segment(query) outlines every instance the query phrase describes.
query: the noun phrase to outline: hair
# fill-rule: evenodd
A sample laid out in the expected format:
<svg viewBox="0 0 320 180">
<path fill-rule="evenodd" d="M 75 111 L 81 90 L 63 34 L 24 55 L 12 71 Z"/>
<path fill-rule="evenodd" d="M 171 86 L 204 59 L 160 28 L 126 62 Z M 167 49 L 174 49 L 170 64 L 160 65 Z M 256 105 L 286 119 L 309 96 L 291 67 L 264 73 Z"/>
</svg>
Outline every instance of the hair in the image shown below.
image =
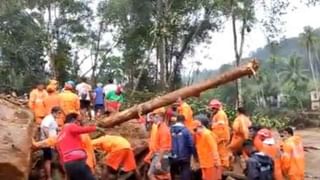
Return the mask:
<svg viewBox="0 0 320 180">
<path fill-rule="evenodd" d="M 194 119 L 200 121 L 202 125 L 203 126 L 208 128 L 209 126 L 210 121 L 208 117 L 204 114 L 199 114 L 195 116 L 194 115 Z"/>
<path fill-rule="evenodd" d="M 237 112 L 243 114 L 247 115 L 246 114 L 246 111 L 244 107 L 239 107 L 238 109 L 237 107 Z"/>
<path fill-rule="evenodd" d="M 71 113 L 67 114 L 65 119 L 65 123 L 72 123 L 76 121 L 79 115 L 76 113 Z"/>
<path fill-rule="evenodd" d="M 184 122 L 185 121 L 185 117 L 182 115 L 177 115 L 177 122 Z"/>
<path fill-rule="evenodd" d="M 289 132 L 287 133 L 290 134 L 292 137 L 294 135 L 294 131 L 293 128 L 289 127 L 286 127 L 283 131 Z"/>
<path fill-rule="evenodd" d="M 83 82 L 87 82 L 87 78 L 83 76 L 82 78 L 81 76 L 81 81 Z"/>
<path fill-rule="evenodd" d="M 56 106 L 52 108 L 51 111 L 52 114 L 60 112 L 62 109 L 58 106 Z"/>
<path fill-rule="evenodd" d="M 242 147 L 245 148 L 252 149 L 254 146 L 254 144 L 252 140 L 248 139 L 244 141 Z"/>
<path fill-rule="evenodd" d="M 114 82 L 114 80 L 110 78 L 108 81 L 108 83 L 113 84 Z"/>
</svg>

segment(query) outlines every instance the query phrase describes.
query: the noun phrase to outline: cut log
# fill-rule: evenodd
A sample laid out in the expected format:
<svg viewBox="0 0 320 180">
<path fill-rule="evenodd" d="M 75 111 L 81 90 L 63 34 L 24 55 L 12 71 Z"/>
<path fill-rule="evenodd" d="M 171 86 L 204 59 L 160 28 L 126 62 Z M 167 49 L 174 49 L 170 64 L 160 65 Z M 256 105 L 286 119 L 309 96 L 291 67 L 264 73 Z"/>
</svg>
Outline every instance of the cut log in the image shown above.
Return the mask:
<svg viewBox="0 0 320 180">
<path fill-rule="evenodd" d="M 0 158 L 0 179 L 17 180 L 23 180 L 28 179 L 28 175 L 30 167 L 31 145 L 31 140 L 33 129 L 32 125 L 33 117 L 32 113 L 27 110 L 20 107 L 20 106 L 3 99 L 0 99 Z"/>
<path fill-rule="evenodd" d="M 178 97 L 185 98 L 195 96 L 199 96 L 201 92 L 209 89 L 218 87 L 219 86 L 235 80 L 244 76 L 249 76 L 255 74 L 255 71 L 257 71 L 259 66 L 257 60 L 252 60 L 251 62 L 245 65 L 241 66 L 205 81 L 191 86 L 185 87 L 160 97 L 156 98 L 135 106 L 106 118 L 102 119 L 98 122 L 98 125 L 104 127 L 112 127 L 116 125 L 120 124 L 131 119 L 137 118 L 139 114 L 145 114 L 154 110 L 155 109 L 172 104 L 176 101 Z"/>
</svg>

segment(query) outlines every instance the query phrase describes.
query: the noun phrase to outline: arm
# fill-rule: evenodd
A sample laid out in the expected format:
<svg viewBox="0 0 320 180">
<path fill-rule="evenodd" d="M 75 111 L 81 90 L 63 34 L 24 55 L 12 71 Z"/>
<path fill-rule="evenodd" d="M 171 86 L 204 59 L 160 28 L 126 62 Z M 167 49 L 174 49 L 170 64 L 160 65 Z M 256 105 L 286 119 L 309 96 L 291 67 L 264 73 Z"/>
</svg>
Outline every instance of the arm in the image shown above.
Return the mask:
<svg viewBox="0 0 320 180">
<path fill-rule="evenodd" d="M 185 133 L 185 137 L 187 141 L 186 140 L 187 144 L 187 148 L 188 147 L 191 154 L 194 155 L 196 154 L 195 146 L 194 145 L 193 138 L 190 132 L 186 129 Z"/>
<path fill-rule="evenodd" d="M 80 100 L 77 96 L 75 102 L 75 107 L 78 113 L 80 110 Z"/>
<path fill-rule="evenodd" d="M 96 130 L 96 126 L 82 126 L 84 127 L 75 124 L 71 127 L 70 128 L 70 132 L 74 134 L 81 134 L 94 132 Z"/>
<path fill-rule="evenodd" d="M 29 108 L 33 111 L 34 110 L 35 100 L 35 95 L 34 91 L 31 91 L 28 104 Z"/>
<path fill-rule="evenodd" d="M 291 155 L 292 149 L 288 144 L 284 144 L 283 147 L 283 153 L 281 159 L 281 165 L 282 171 L 284 175 L 288 175 L 288 173 L 290 166 Z"/>
<path fill-rule="evenodd" d="M 212 151 L 214 159 L 215 164 L 216 162 L 215 166 L 221 166 L 220 159 L 218 152 L 217 143 L 213 137 L 213 136 L 209 134 L 207 135 L 206 136 L 206 143 L 207 141 L 210 148 Z"/>
</svg>

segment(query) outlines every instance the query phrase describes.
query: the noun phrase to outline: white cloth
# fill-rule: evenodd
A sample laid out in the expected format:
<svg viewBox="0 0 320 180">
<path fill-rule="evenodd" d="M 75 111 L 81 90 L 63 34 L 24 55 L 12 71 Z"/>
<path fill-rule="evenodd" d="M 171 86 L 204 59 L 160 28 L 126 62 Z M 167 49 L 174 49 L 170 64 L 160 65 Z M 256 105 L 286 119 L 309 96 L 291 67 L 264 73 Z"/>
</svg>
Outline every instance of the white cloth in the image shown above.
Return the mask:
<svg viewBox="0 0 320 180">
<path fill-rule="evenodd" d="M 58 125 L 55 119 L 52 114 L 50 114 L 46 116 L 42 121 L 40 126 L 41 132 L 41 140 L 43 140 L 49 137 L 53 137 L 57 136 Z M 49 131 L 48 132 L 48 136 L 46 135 L 45 130 Z"/>
<path fill-rule="evenodd" d="M 273 138 L 268 138 L 264 140 L 263 143 L 269 145 L 274 145 L 275 143 L 275 139 Z"/>
<path fill-rule="evenodd" d="M 80 99 L 81 100 L 87 100 L 90 101 L 90 93 L 92 90 L 92 89 L 91 85 L 88 84 L 84 82 L 81 83 L 76 86 L 77 93 L 78 91 L 78 95 Z M 83 99 L 83 96 L 85 96 L 85 98 Z"/>
<path fill-rule="evenodd" d="M 116 91 L 117 89 L 117 85 L 115 84 L 108 84 L 104 86 L 103 91 L 106 97 L 108 94 L 109 93 L 113 91 Z"/>
</svg>

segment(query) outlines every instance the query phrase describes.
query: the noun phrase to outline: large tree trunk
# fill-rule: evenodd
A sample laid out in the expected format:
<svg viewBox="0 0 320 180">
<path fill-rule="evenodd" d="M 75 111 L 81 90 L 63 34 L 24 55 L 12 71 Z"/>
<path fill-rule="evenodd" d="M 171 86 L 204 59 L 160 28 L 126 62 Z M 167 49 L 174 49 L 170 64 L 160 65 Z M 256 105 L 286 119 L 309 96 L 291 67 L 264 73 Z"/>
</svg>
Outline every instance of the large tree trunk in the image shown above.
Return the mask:
<svg viewBox="0 0 320 180">
<path fill-rule="evenodd" d="M 193 96 L 198 96 L 202 92 L 209 89 L 218 87 L 219 86 L 235 80 L 244 76 L 249 76 L 253 74 L 258 68 L 258 63 L 255 59 L 251 63 L 238 67 L 233 70 L 224 73 L 219 76 L 216 76 L 208 80 L 191 86 L 185 87 L 165 95 L 135 106 L 106 118 L 101 120 L 98 124 L 103 127 L 112 127 L 134 118 L 137 118 L 139 113 L 144 114 L 148 113 L 157 108 L 169 105 L 175 102 L 178 97 L 187 98 Z"/>
</svg>

